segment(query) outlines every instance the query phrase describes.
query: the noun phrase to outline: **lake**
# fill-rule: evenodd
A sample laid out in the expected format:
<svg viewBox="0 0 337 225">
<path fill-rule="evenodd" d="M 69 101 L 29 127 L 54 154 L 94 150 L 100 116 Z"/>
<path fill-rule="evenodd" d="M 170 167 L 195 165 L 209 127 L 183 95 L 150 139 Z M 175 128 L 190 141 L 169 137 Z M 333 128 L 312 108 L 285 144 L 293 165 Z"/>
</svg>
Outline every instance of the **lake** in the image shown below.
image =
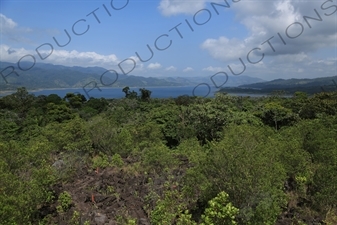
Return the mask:
<svg viewBox="0 0 337 225">
<path fill-rule="evenodd" d="M 56 94 L 63 98 L 66 94 L 70 92 L 83 94 L 87 98 L 89 97 L 100 98 L 102 97 L 107 99 L 116 98 L 121 98 L 125 97 L 125 93 L 121 91 L 124 88 L 99 88 L 102 90 L 95 89 L 90 91 L 90 89 L 86 89 L 87 93 L 81 88 L 77 89 L 61 89 L 32 91 L 33 94 L 38 95 L 43 95 Z M 195 87 L 189 86 L 182 86 L 178 87 L 145 87 L 145 89 L 152 91 L 151 96 L 153 98 L 162 98 L 177 97 L 181 95 L 186 95 L 193 96 L 193 91 Z M 207 87 L 199 87 L 194 90 L 194 95 L 199 96 L 206 96 L 209 91 Z M 219 89 L 211 89 L 208 97 L 213 97 L 215 92 Z M 129 91 L 136 91 L 140 95 L 139 87 L 132 87 Z"/>
<path fill-rule="evenodd" d="M 196 88 L 193 86 L 175 86 L 171 87 L 146 87 L 145 89 L 152 91 L 151 96 L 153 98 L 168 98 L 172 97 L 174 98 L 183 95 L 206 97 L 214 97 L 215 92 L 220 90 L 212 86 L 210 91 L 207 86 L 200 86 Z M 126 96 L 122 91 L 122 86 L 117 88 L 99 88 L 102 90 L 95 89 L 93 90 L 87 89 L 87 95 L 82 88 L 57 89 L 46 89 L 44 90 L 28 91 L 36 96 L 41 95 L 45 95 L 47 96 L 51 94 L 57 94 L 62 98 L 68 93 L 78 93 L 82 94 L 87 98 L 91 97 L 98 98 L 102 97 L 107 99 L 116 98 L 122 98 Z M 229 95 L 240 96 L 244 96 L 261 97 L 267 95 L 259 94 L 250 94 L 238 93 L 234 93 Z M 140 94 L 139 87 L 133 87 L 129 90 L 133 90 Z M 12 93 L 0 93 L 0 96 L 4 96 Z"/>
</svg>

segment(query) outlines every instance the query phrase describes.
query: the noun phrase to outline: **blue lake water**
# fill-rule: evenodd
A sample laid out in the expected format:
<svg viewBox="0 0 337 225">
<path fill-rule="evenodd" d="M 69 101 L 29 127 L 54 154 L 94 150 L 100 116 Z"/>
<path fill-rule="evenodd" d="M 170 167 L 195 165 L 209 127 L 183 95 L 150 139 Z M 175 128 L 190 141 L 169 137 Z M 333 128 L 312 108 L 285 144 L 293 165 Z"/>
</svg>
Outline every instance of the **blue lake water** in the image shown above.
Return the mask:
<svg viewBox="0 0 337 225">
<path fill-rule="evenodd" d="M 177 87 L 146 87 L 146 89 L 151 91 L 151 98 L 168 98 L 172 97 L 174 98 L 183 95 L 195 96 L 206 97 L 214 97 L 215 92 L 220 90 L 212 86 L 210 89 L 206 86 L 198 86 L 197 88 L 194 86 L 181 86 Z M 82 94 L 87 98 L 93 97 L 96 98 L 100 98 L 102 97 L 107 99 L 118 98 L 122 98 L 126 96 L 122 91 L 122 86 L 117 88 L 100 88 L 100 90 L 96 89 L 91 90 L 86 88 L 86 92 L 81 88 L 57 89 L 49 89 L 33 91 L 28 91 L 36 96 L 41 95 L 45 95 L 47 96 L 51 94 L 57 94 L 62 98 L 68 93 L 78 93 Z M 240 96 L 244 96 L 261 97 L 267 95 L 259 94 L 250 94 L 238 93 L 234 93 L 229 95 Z M 140 94 L 139 88 L 134 87 L 129 89 L 132 91 L 133 90 Z M 0 93 L 0 96 L 4 96 L 12 93 Z"/>
<path fill-rule="evenodd" d="M 193 86 L 183 86 L 179 87 L 146 87 L 145 89 L 152 91 L 151 96 L 153 98 L 168 98 L 172 97 L 174 98 L 183 95 L 207 97 L 214 97 L 215 92 L 219 89 L 214 88 L 210 90 L 206 86 L 202 87 L 200 86 L 196 88 Z M 99 88 L 102 90 L 95 89 L 91 90 L 87 88 L 86 92 L 82 89 L 62 89 L 31 91 L 35 96 L 42 95 L 56 94 L 63 98 L 66 94 L 71 92 L 74 93 L 78 93 L 82 94 L 87 98 L 91 97 L 98 98 L 102 97 L 107 99 L 116 98 L 121 98 L 125 97 L 125 93 L 121 91 L 124 88 Z M 129 89 L 135 91 L 140 94 L 139 88 L 134 87 Z"/>
</svg>

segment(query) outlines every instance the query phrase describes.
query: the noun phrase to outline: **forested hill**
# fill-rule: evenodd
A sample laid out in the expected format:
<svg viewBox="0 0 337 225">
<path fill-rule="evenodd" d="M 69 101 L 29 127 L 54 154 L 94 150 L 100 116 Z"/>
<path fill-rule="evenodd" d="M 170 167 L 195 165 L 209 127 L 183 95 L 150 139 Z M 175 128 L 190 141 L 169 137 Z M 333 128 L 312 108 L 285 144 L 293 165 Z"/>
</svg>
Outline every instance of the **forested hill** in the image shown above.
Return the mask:
<svg viewBox="0 0 337 225">
<path fill-rule="evenodd" d="M 126 87 L 121 90 L 126 94 L 122 99 L 86 98 L 79 94 L 69 93 L 62 98 L 55 94 L 34 96 L 24 88 L 20 88 L 14 93 L 0 98 L 0 225 L 50 225 L 54 224 L 75 225 L 102 225 L 106 224 L 127 225 L 320 225 L 337 225 L 337 92 L 323 92 L 310 97 L 299 91 L 291 99 L 277 96 L 254 98 L 217 93 L 214 98 L 207 98 L 183 96 L 167 99 L 151 99 L 151 92 L 143 88 L 137 94 Z"/>
<path fill-rule="evenodd" d="M 34 89 L 63 88 L 81 88 L 92 81 L 95 81 L 99 86 L 106 85 L 110 87 L 123 87 L 127 86 L 132 87 L 180 86 L 194 86 L 203 83 L 207 83 L 213 86 L 210 77 L 211 75 L 204 77 L 183 77 L 178 75 L 170 77 L 146 77 L 131 75 L 118 75 L 118 79 L 116 81 L 116 75 L 111 73 L 107 73 L 101 78 L 102 74 L 108 70 L 101 67 L 81 67 L 77 66 L 69 67 L 65 66 L 41 63 L 36 63 L 33 68 L 26 71 L 18 70 L 19 77 L 13 74 L 7 76 L 12 70 L 6 67 L 11 66 L 17 69 L 17 64 L 4 62 L 0 62 L 0 72 L 6 68 L 7 68 L 3 73 L 8 83 L 0 76 L 0 91 L 7 90 L 15 90 L 19 87 L 24 86 L 29 90 Z M 235 86 L 254 83 L 263 81 L 262 79 L 246 76 L 231 76 L 225 86 Z M 214 80 L 218 86 L 228 79 L 224 76 L 217 76 Z M 28 68 L 32 65 L 30 64 L 23 62 L 20 65 L 24 68 Z"/>
<path fill-rule="evenodd" d="M 197 85 L 202 83 L 206 83 L 210 85 L 211 86 L 219 86 L 217 87 L 225 86 L 236 87 L 242 85 L 266 81 L 264 80 L 259 78 L 242 75 L 243 76 L 229 76 L 227 77 L 223 75 L 218 75 L 214 76 L 212 75 L 208 75 L 210 76 L 202 77 L 168 77 L 162 78 L 168 81 L 182 83 L 182 84 Z"/>
<path fill-rule="evenodd" d="M 101 67 L 69 67 L 58 65 L 39 63 L 37 63 L 32 69 L 25 71 L 18 70 L 19 76 L 12 74 L 7 77 L 8 85 L 0 76 L 0 90 L 14 90 L 19 87 L 24 86 L 28 89 L 37 89 L 60 88 L 81 88 L 92 81 L 96 81 L 98 85 L 102 86 L 101 81 L 101 75 L 107 70 Z M 150 77 L 131 76 L 119 75 L 116 82 L 116 75 L 112 73 L 108 73 L 102 77 L 102 82 L 105 84 L 113 84 L 112 87 L 117 87 L 134 86 L 138 87 L 155 86 L 180 86 L 177 82 L 166 81 L 161 79 Z M 17 64 L 1 62 L 0 71 L 4 69 L 8 66 L 12 66 L 17 67 Z M 10 72 L 12 70 L 6 69 Z"/>
<path fill-rule="evenodd" d="M 283 91 L 287 94 L 293 94 L 298 91 L 307 92 L 305 93 L 312 94 L 317 93 L 323 91 L 330 91 L 337 90 L 337 76 L 332 76 L 330 77 L 326 77 L 310 79 L 278 79 L 266 82 L 260 82 L 258 83 L 241 85 L 235 88 L 222 88 L 221 91 L 226 92 L 257 93 L 270 93 L 274 91 Z"/>
</svg>

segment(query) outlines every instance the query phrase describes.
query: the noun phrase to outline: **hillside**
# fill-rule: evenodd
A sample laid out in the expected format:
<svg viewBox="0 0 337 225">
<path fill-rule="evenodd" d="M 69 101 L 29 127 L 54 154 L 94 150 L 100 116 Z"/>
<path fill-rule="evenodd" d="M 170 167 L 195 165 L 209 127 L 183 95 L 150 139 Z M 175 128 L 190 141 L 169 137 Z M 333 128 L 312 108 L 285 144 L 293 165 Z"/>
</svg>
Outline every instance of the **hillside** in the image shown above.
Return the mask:
<svg viewBox="0 0 337 225">
<path fill-rule="evenodd" d="M 227 76 L 223 76 L 217 75 L 219 76 L 213 77 L 214 84 L 221 87 L 238 87 L 236 86 L 251 84 L 261 82 L 265 82 L 262 79 L 248 76 L 229 76 L 228 79 L 226 77 Z M 177 82 L 183 84 L 193 85 L 197 85 L 201 83 L 206 83 L 212 86 L 214 86 L 210 76 L 207 77 L 171 77 L 163 78 L 167 81 L 173 82 Z M 227 83 L 223 84 L 226 80 L 227 79 Z"/>
<path fill-rule="evenodd" d="M 333 91 L 337 89 L 337 76 L 333 76 L 331 77 L 326 77 L 310 79 L 278 79 L 266 82 L 262 82 L 258 83 L 241 85 L 237 87 L 222 88 L 220 91 L 222 92 L 235 93 L 257 93 L 268 94 L 274 91 L 284 91 L 285 94 L 292 94 L 297 91 L 301 91 L 310 94 L 318 93 L 322 91 Z"/>
<path fill-rule="evenodd" d="M 37 89 L 60 88 L 81 88 L 92 81 L 96 81 L 98 84 L 102 84 L 100 80 L 101 76 L 106 70 L 106 69 L 99 67 L 69 67 L 49 64 L 37 63 L 33 68 L 27 71 L 20 71 L 19 76 L 11 75 L 7 77 L 8 85 L 2 78 L 0 82 L 0 90 L 13 90 L 24 85 L 27 89 Z M 117 81 L 114 84 L 115 74 L 106 74 L 103 79 L 104 84 L 113 84 L 112 87 L 133 86 L 141 87 L 144 86 L 175 86 L 180 85 L 174 82 L 171 82 L 156 78 L 148 78 L 136 76 L 119 76 Z M 16 66 L 15 64 L 2 62 L 0 68 L 2 70 L 8 66 Z"/>
<path fill-rule="evenodd" d="M 25 86 L 28 89 L 40 89 L 63 88 L 81 88 L 92 81 L 96 81 L 99 86 L 102 86 L 101 81 L 101 76 L 107 69 L 100 67 L 82 67 L 76 66 L 70 67 L 59 65 L 40 63 L 36 63 L 32 69 L 18 72 L 20 76 L 11 75 L 6 78 L 8 82 L 6 85 L 4 79 L 0 79 L 0 91 L 11 90 L 15 90 L 19 87 Z M 123 87 L 127 86 L 132 87 L 140 87 L 173 86 L 193 86 L 202 83 L 207 83 L 213 86 L 213 84 L 209 77 L 170 77 L 160 78 L 129 75 L 119 75 L 117 81 L 115 81 L 116 77 L 115 74 L 107 74 L 103 78 L 104 84 L 113 84 L 109 87 Z M 226 86 L 235 86 L 254 83 L 263 81 L 263 80 L 246 76 L 239 77 L 229 77 Z M 9 66 L 17 67 L 15 63 L 0 62 L 0 70 L 2 70 Z M 216 84 L 220 86 L 227 78 L 223 76 L 217 76 L 215 80 Z M 24 67 L 30 67 L 23 62 L 21 66 Z M 4 72 L 6 76 L 10 70 Z"/>
</svg>

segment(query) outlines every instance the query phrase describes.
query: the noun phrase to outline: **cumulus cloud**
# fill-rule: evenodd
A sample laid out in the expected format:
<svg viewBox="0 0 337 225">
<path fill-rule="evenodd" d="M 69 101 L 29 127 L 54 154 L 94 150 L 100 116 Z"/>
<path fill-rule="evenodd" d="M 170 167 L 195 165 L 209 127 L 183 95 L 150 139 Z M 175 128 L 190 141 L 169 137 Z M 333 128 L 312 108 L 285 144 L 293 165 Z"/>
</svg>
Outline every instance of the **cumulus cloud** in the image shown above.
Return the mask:
<svg viewBox="0 0 337 225">
<path fill-rule="evenodd" d="M 17 23 L 15 22 L 11 19 L 0 13 L 0 22 L 1 32 L 4 33 L 8 32 L 10 30 L 15 29 L 13 28 L 17 27 Z"/>
<path fill-rule="evenodd" d="M 150 63 L 147 68 L 150 69 L 158 69 L 162 67 L 160 63 Z"/>
<path fill-rule="evenodd" d="M 217 67 L 210 66 L 206 68 L 201 69 L 204 71 L 215 72 L 220 72 L 225 70 L 225 68 Z"/>
<path fill-rule="evenodd" d="M 79 52 L 75 50 L 70 51 L 62 50 L 54 50 L 51 55 L 49 51 L 45 50 L 41 50 L 40 52 L 42 56 L 50 55 L 49 57 L 42 61 L 36 53 L 36 52 L 31 50 L 27 50 L 23 48 L 12 48 L 7 45 L 0 45 L 1 61 L 4 61 L 16 63 L 20 58 L 28 54 L 30 54 L 34 56 L 37 62 L 39 61 L 44 62 L 62 65 L 75 66 L 102 66 L 109 67 L 112 65 L 117 65 L 120 61 L 117 56 L 113 54 L 109 55 L 103 55 L 93 52 Z M 29 60 L 33 60 L 31 57 L 27 57 L 22 60 Z M 125 64 L 132 64 L 131 60 L 125 62 Z"/>
<path fill-rule="evenodd" d="M 184 69 L 183 72 L 187 72 L 194 71 L 194 69 L 190 67 L 188 67 Z"/>
<path fill-rule="evenodd" d="M 28 54 L 32 54 L 33 52 L 34 51 L 29 51 L 23 48 L 18 48 L 14 49 L 7 45 L 1 44 L 0 47 L 0 61 L 4 61 L 16 63 L 20 58 Z"/>
<path fill-rule="evenodd" d="M 164 70 L 169 71 L 176 71 L 177 70 L 176 67 L 172 66 L 168 67 Z"/>
<path fill-rule="evenodd" d="M 116 55 L 112 54 L 110 55 L 103 55 L 93 52 L 79 52 L 75 50 L 70 51 L 62 50 L 54 50 L 54 52 L 46 60 L 51 61 L 57 64 L 62 64 L 62 65 L 66 64 L 71 65 L 106 65 L 110 64 L 111 65 L 116 65 L 119 61 Z"/>
<path fill-rule="evenodd" d="M 226 4 L 224 0 L 161 0 L 158 7 L 159 11 L 165 16 L 169 16 L 181 14 L 194 14 L 200 10 L 206 7 L 206 3 L 212 2 L 215 3 L 222 3 Z M 232 3 L 230 2 L 228 1 L 228 3 Z"/>
<path fill-rule="evenodd" d="M 301 53 L 297 54 L 278 55 L 265 62 L 261 61 L 260 63 L 254 64 L 246 64 L 246 69 L 244 70 L 244 74 L 249 76 L 261 78 L 267 80 L 272 80 L 278 78 L 288 79 L 293 78 L 306 78 L 325 77 L 332 76 L 336 75 L 337 62 L 337 58 L 328 58 L 323 60 L 319 59 L 318 61 L 315 57 Z M 240 72 L 244 69 L 242 65 L 239 61 L 234 63 L 229 63 L 233 71 Z M 232 75 L 229 72 L 228 75 Z"/>
<path fill-rule="evenodd" d="M 175 15 L 183 13 L 184 14 L 192 14 L 196 13 L 200 9 L 204 8 L 206 0 L 198 0 L 194 1 L 188 0 L 161 0 L 160 4 L 159 4 L 158 8 L 161 12 L 163 15 L 168 16 Z"/>
<path fill-rule="evenodd" d="M 201 46 L 201 48 L 207 50 L 211 56 L 217 59 L 224 60 L 224 61 L 234 59 L 236 59 L 244 55 L 246 49 L 245 48 L 245 42 L 232 38 L 234 39 L 229 39 L 225 37 L 221 37 L 218 39 L 207 39 Z"/>
<path fill-rule="evenodd" d="M 297 58 L 299 53 L 312 53 L 322 48 L 336 47 L 337 30 L 333 29 L 336 25 L 336 14 L 333 7 L 325 10 L 321 8 L 327 8 L 335 3 L 328 2 L 322 7 L 322 2 L 314 1 L 291 1 L 287 0 L 265 1 L 258 1 L 248 0 L 243 3 L 233 4 L 231 8 L 235 13 L 237 21 L 243 24 L 248 31 L 249 35 L 241 39 L 229 38 L 225 36 L 209 38 L 201 44 L 201 48 L 207 51 L 214 58 L 223 61 L 235 60 L 240 57 L 244 58 L 250 50 L 257 47 L 262 49 L 259 51 L 254 51 L 253 55 L 257 56 L 262 54 L 275 56 L 280 55 L 286 55 Z M 305 17 L 310 17 L 318 19 L 321 17 L 323 21 L 318 21 Z M 279 32 L 286 44 L 284 44 L 278 34 Z M 273 45 L 274 51 L 269 44 Z M 269 43 L 266 41 L 270 38 Z"/>
<path fill-rule="evenodd" d="M 145 71 L 143 63 L 140 63 L 138 57 L 132 56 L 126 59 L 125 58 L 121 59 L 114 54 L 106 55 L 99 54 L 95 52 L 81 52 L 74 50 L 70 51 L 64 50 L 54 50 L 50 55 L 50 51 L 44 50 L 40 50 L 40 54 L 44 57 L 48 56 L 45 60 L 41 60 L 36 51 L 32 50 L 28 50 L 24 48 L 14 48 L 8 45 L 1 44 L 0 47 L 0 61 L 16 63 L 22 58 L 22 61 L 28 61 L 33 63 L 34 59 L 27 54 L 33 55 L 37 63 L 38 62 L 45 63 L 49 63 L 57 65 L 72 66 L 79 66 L 84 67 L 97 66 L 102 67 L 108 69 L 115 70 L 121 74 L 124 72 L 119 69 L 118 63 L 127 74 L 130 70 L 133 73 L 141 73 Z"/>
</svg>

